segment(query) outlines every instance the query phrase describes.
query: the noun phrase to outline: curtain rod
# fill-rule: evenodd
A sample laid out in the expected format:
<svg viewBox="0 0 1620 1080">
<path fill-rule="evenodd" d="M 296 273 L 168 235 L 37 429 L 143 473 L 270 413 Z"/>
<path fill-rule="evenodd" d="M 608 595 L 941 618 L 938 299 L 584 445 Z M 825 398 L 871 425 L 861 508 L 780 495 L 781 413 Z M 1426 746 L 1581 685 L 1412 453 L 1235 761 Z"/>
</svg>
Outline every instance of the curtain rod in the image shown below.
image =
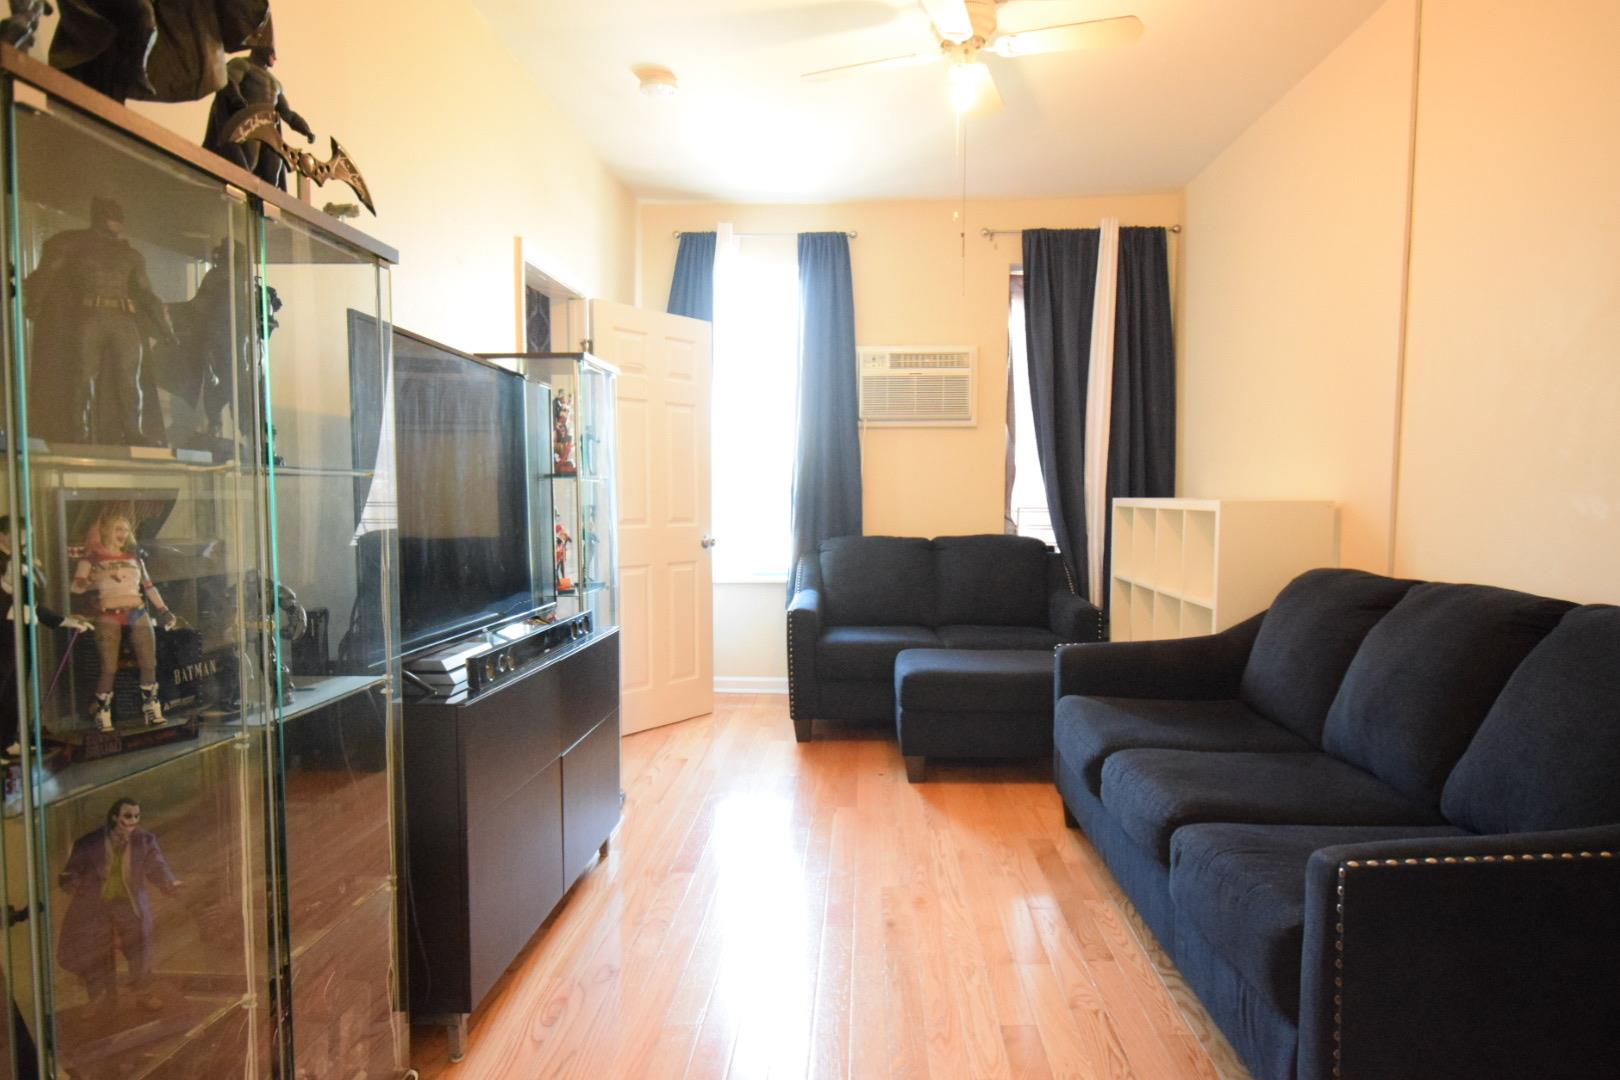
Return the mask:
<svg viewBox="0 0 1620 1080">
<path fill-rule="evenodd" d="M 980 235 L 987 239 L 993 239 L 1000 235 L 1015 235 L 1023 233 L 1024 229 L 1002 229 L 980 228 Z M 1184 230 L 1180 224 L 1166 226 L 1168 233 L 1179 234 Z"/>
<path fill-rule="evenodd" d="M 801 234 L 792 232 L 733 232 L 732 235 L 736 237 L 767 237 L 796 236 Z M 858 233 L 854 231 L 845 231 L 844 235 L 852 240 L 858 238 Z M 685 235 L 683 231 L 677 230 L 672 233 L 673 237 L 678 239 Z"/>
</svg>

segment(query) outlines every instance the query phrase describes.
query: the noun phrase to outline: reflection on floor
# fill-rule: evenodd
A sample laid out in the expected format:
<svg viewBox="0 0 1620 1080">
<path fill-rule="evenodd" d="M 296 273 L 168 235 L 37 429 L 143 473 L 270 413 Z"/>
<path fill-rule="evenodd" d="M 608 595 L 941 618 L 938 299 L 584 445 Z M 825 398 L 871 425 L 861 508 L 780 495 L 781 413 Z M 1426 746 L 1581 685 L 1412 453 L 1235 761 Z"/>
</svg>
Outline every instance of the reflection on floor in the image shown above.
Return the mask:
<svg viewBox="0 0 1620 1080">
<path fill-rule="evenodd" d="M 450 1067 L 442 1030 L 415 1028 L 412 1061 L 427 1078 L 849 1076 L 1234 1078 L 1247 1075 L 1157 948 L 1082 836 L 1063 827 L 1061 806 L 1043 767 L 931 765 L 929 783 L 911 786 L 889 731 L 796 744 L 783 696 L 725 697 L 714 715 L 624 739 L 625 815 L 605 861 L 591 870 L 474 1015 L 467 1059 Z"/>
</svg>

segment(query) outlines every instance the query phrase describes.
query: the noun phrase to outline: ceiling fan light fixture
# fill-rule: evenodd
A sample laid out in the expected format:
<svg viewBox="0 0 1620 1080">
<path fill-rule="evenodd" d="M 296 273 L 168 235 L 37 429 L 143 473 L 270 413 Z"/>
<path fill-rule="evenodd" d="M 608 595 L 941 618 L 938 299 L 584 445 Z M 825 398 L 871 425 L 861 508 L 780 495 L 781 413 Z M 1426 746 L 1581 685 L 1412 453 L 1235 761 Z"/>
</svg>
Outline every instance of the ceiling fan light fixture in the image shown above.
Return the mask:
<svg viewBox="0 0 1620 1080">
<path fill-rule="evenodd" d="M 668 99 L 673 97 L 679 92 L 679 85 L 674 74 L 670 69 L 657 65 L 643 64 L 632 67 L 632 72 L 638 80 L 640 93 L 644 96 L 656 99 Z"/>
<path fill-rule="evenodd" d="M 960 114 L 971 112 L 978 104 L 989 76 L 988 70 L 982 62 L 975 61 L 952 64 L 948 69 L 950 100 L 955 111 Z"/>
</svg>

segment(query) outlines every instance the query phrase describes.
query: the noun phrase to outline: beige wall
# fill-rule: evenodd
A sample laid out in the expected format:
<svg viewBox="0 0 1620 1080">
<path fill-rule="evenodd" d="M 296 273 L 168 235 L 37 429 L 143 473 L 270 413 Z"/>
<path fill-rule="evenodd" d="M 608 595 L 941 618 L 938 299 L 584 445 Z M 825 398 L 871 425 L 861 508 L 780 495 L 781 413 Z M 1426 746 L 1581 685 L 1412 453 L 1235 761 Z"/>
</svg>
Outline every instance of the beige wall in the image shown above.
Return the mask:
<svg viewBox="0 0 1620 1080">
<path fill-rule="evenodd" d="M 1194 180 L 1188 189 L 1182 337 L 1181 490 L 1192 495 L 1326 496 L 1342 502 L 1344 563 L 1419 577 L 1484 582 L 1590 601 L 1620 601 L 1620 192 L 1620 70 L 1612 61 L 1620 8 L 1607 0 L 1563 0 L 1537 7 L 1534 19 L 1514 0 L 1422 0 L 1414 164 L 1408 154 L 1415 0 L 1392 0 Z M 1410 223 L 1410 283 L 1404 283 L 1403 234 Z"/>
<path fill-rule="evenodd" d="M 1620 602 L 1620 147 L 1620 72 L 1614 44 L 1620 37 L 1620 5 L 1608 0 L 1563 0 L 1535 5 L 1533 16 L 1514 0 L 1425 0 L 1406 381 L 1395 569 L 1402 574 L 1484 581 L 1586 601 Z"/>
<path fill-rule="evenodd" d="M 590 295 L 628 301 L 634 295 L 634 201 L 625 187 L 602 167 L 580 136 L 540 94 L 519 63 L 469 2 L 398 5 L 380 0 L 277 0 L 275 12 L 279 59 L 276 69 L 294 106 L 319 135 L 318 153 L 327 156 L 326 136 L 336 134 L 362 168 L 380 212 L 375 220 L 363 211 L 357 227 L 400 249 L 402 260 L 392 282 L 397 324 L 470 351 L 513 348 L 517 322 L 515 238 L 521 234 L 530 257 L 544 260 L 543 269 Z M 206 127 L 207 101 L 180 105 L 140 105 L 140 110 L 195 141 Z M 354 201 L 347 188 L 335 183 L 315 190 L 315 203 Z"/>
<path fill-rule="evenodd" d="M 661 309 L 666 302 L 677 246 L 673 231 L 711 229 L 724 220 L 740 231 L 850 230 L 860 234 L 851 246 L 857 343 L 864 345 L 975 345 L 979 355 L 975 427 L 968 428 L 868 430 L 863 437 L 864 524 L 867 534 L 932 535 L 1001 531 L 1003 515 L 1008 282 L 1011 268 L 1021 262 L 1019 238 L 1005 235 L 992 242 L 977 234 L 980 227 L 1094 227 L 1102 216 L 1117 216 L 1123 225 L 1169 225 L 1181 222 L 1182 202 L 1180 193 L 1046 200 L 980 200 L 967 203 L 966 258 L 955 215 L 960 205 L 943 200 L 788 206 L 747 206 L 704 204 L 646 204 L 641 209 L 640 302 Z"/>
<path fill-rule="evenodd" d="M 1203 171 L 1188 187 L 1183 316 L 1180 326 L 1180 421 L 1178 493 L 1189 496 L 1239 498 L 1328 498 L 1340 503 L 1341 563 L 1382 572 L 1388 565 L 1411 107 L 1414 0 L 1391 0 Z"/>
</svg>

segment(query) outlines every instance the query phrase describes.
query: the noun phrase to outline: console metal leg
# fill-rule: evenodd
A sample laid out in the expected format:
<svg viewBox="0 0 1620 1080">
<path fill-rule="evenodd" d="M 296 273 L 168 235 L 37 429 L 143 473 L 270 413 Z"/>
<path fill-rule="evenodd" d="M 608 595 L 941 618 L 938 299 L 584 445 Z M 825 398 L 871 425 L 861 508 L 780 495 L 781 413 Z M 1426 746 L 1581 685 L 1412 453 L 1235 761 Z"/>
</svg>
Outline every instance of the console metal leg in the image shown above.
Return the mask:
<svg viewBox="0 0 1620 1080">
<path fill-rule="evenodd" d="M 924 781 L 926 777 L 926 757 L 921 755 L 915 756 L 908 755 L 903 757 L 908 781 L 912 783 L 919 783 Z"/>
<path fill-rule="evenodd" d="M 446 1022 L 449 1045 L 449 1060 L 453 1063 L 458 1063 L 464 1059 L 466 1052 L 468 1035 L 467 1030 L 467 1014 L 457 1014 Z"/>
</svg>

